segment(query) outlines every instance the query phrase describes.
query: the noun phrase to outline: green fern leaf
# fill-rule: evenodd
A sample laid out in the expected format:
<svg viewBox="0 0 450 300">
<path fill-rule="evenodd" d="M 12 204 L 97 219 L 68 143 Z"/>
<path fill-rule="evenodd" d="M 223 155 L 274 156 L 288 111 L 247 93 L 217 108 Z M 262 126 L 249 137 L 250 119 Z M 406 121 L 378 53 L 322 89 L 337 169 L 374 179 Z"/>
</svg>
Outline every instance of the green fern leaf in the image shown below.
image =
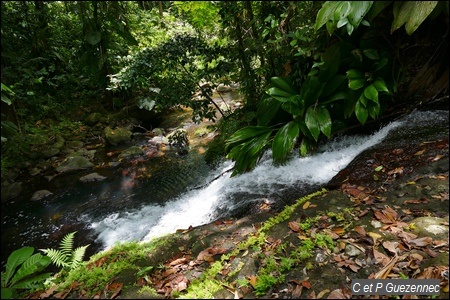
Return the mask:
<svg viewBox="0 0 450 300">
<path fill-rule="evenodd" d="M 69 256 L 71 255 L 73 247 L 73 241 L 76 231 L 66 235 L 63 239 L 60 244 L 60 248 L 62 252 Z"/>
<path fill-rule="evenodd" d="M 86 250 L 89 245 L 85 245 L 77 248 L 73 251 L 71 259 L 71 268 L 74 268 L 80 265 L 83 260 L 84 255 Z"/>
<path fill-rule="evenodd" d="M 65 253 L 60 250 L 54 249 L 39 249 L 46 254 L 57 267 L 64 267 L 68 266 L 68 263 L 67 262 L 69 258 Z"/>
</svg>

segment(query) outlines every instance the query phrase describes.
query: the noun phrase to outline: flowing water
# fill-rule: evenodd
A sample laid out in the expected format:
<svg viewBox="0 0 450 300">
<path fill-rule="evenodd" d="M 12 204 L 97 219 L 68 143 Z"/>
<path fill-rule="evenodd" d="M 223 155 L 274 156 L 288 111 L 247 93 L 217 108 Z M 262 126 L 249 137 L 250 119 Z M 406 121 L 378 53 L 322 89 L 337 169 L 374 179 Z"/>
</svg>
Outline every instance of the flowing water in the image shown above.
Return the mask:
<svg viewBox="0 0 450 300">
<path fill-rule="evenodd" d="M 272 165 L 270 152 L 266 153 L 254 170 L 241 176 L 229 177 L 233 162 L 225 161 L 213 170 L 206 165 L 201 155 L 193 151 L 184 157 L 170 151 L 164 156 L 150 159 L 144 162 L 135 161 L 132 168 L 101 168 L 94 170 L 108 178 L 101 182 L 81 183 L 77 179 L 93 170 L 60 175 L 49 183 L 39 182 L 39 189 L 46 188 L 55 193 L 51 199 L 38 202 L 29 201 L 31 193 L 38 189 L 30 184 L 29 192 L 9 203 L 2 204 L 2 262 L 15 249 L 28 245 L 37 248 L 56 248 L 64 235 L 77 230 L 76 245 L 91 244 L 91 253 L 108 248 L 119 242 L 134 241 L 147 241 L 154 237 L 194 226 L 205 224 L 220 218 L 240 217 L 253 212 L 253 208 L 263 202 L 281 207 L 329 182 L 333 177 L 363 151 L 382 142 L 390 134 L 404 135 L 408 133 L 416 134 L 411 128 L 431 127 L 441 126 L 448 129 L 448 111 L 418 112 L 387 125 L 370 135 L 348 136 L 337 137 L 320 146 L 319 152 L 307 157 L 293 156 L 285 165 L 277 167 Z"/>
</svg>

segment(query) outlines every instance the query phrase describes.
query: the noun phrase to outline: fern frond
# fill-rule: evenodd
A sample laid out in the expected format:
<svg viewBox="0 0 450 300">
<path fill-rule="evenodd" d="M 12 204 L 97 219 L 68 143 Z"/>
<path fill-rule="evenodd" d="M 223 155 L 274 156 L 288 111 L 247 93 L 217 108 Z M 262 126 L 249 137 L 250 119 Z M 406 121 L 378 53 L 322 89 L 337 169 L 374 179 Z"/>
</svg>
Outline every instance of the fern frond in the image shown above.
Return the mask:
<svg viewBox="0 0 450 300">
<path fill-rule="evenodd" d="M 83 260 L 84 255 L 86 250 L 89 245 L 90 244 L 83 246 L 82 246 L 75 249 L 72 254 L 71 261 L 71 268 L 74 268 L 80 265 Z"/>
<path fill-rule="evenodd" d="M 42 251 L 46 254 L 57 267 L 64 267 L 68 266 L 68 263 L 67 262 L 69 258 L 67 254 L 60 250 L 54 249 L 39 249 Z"/>
<path fill-rule="evenodd" d="M 60 244 L 60 248 L 62 252 L 69 256 L 71 255 L 73 247 L 73 241 L 76 231 L 74 232 L 68 233 L 62 240 Z"/>
</svg>

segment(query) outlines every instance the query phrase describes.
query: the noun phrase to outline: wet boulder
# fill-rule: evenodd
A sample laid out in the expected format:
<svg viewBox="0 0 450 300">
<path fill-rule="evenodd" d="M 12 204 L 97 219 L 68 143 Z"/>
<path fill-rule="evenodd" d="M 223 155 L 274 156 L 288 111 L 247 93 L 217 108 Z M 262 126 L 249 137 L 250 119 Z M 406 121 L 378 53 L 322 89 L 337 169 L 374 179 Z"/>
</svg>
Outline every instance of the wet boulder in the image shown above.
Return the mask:
<svg viewBox="0 0 450 300">
<path fill-rule="evenodd" d="M 20 182 L 15 182 L 9 183 L 8 181 L 4 181 L 1 185 L 1 198 L 2 202 L 6 202 L 20 194 L 22 191 L 22 183 Z"/>
<path fill-rule="evenodd" d="M 133 146 L 123 151 L 118 157 L 119 159 L 131 156 L 141 155 L 145 152 L 139 147 L 137 146 Z"/>
<path fill-rule="evenodd" d="M 97 174 L 99 173 L 94 172 L 84 176 L 78 179 L 82 182 L 86 182 L 101 181 L 107 178 L 107 177 Z"/>
<path fill-rule="evenodd" d="M 47 190 L 40 190 L 35 192 L 30 200 L 33 201 L 38 201 L 51 195 L 53 195 L 53 193 Z"/>
<path fill-rule="evenodd" d="M 91 162 L 90 162 L 88 158 L 81 156 L 69 156 L 71 157 L 67 157 L 64 161 L 63 160 L 57 168 L 56 166 L 56 171 L 60 172 L 61 173 L 69 171 L 76 170 L 85 169 L 93 167 L 95 165 Z"/>
<path fill-rule="evenodd" d="M 105 136 L 107 141 L 112 145 L 116 145 L 120 143 L 126 143 L 130 141 L 131 140 L 132 132 L 129 130 L 125 128 L 117 127 L 113 129 L 109 126 L 104 129 Z"/>
</svg>

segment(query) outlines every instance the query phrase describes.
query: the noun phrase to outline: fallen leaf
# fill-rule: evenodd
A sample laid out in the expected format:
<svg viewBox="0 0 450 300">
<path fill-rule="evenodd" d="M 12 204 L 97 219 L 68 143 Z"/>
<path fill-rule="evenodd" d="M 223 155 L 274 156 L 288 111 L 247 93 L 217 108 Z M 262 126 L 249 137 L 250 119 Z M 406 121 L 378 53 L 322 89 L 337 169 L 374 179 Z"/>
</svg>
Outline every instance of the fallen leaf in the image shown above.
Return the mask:
<svg viewBox="0 0 450 300">
<path fill-rule="evenodd" d="M 419 151 L 414 154 L 415 156 L 419 156 L 423 154 L 426 150 L 427 149 L 423 149 Z"/>
<path fill-rule="evenodd" d="M 368 232 L 368 234 L 371 238 L 372 237 L 373 240 L 375 245 L 378 244 L 375 242 L 378 242 L 376 241 L 382 237 L 380 234 L 379 234 L 372 232 Z"/>
<path fill-rule="evenodd" d="M 306 209 L 310 206 L 311 203 L 308 201 L 306 201 L 303 205 L 303 209 L 305 210 Z"/>
<path fill-rule="evenodd" d="M 333 290 L 330 294 L 331 295 L 328 295 L 327 299 L 343 299 L 347 298 L 342 291 L 342 289 L 337 289 Z"/>
<path fill-rule="evenodd" d="M 386 241 L 382 243 L 383 247 L 389 251 L 393 254 L 398 254 L 398 242 Z"/>
<path fill-rule="evenodd" d="M 288 223 L 288 227 L 293 231 L 296 232 L 300 232 L 301 230 L 301 229 L 298 222 L 294 221 L 292 221 Z"/>
<path fill-rule="evenodd" d="M 248 278 L 250 284 L 251 284 L 254 289 L 256 285 L 257 277 L 255 275 L 251 275 L 246 277 Z"/>
<path fill-rule="evenodd" d="M 312 288 L 311 287 L 311 283 L 309 281 L 305 280 L 304 279 L 301 283 L 302 286 L 308 289 Z"/>
<path fill-rule="evenodd" d="M 174 266 L 186 263 L 189 260 L 185 257 L 181 257 L 183 258 L 176 259 L 168 264 L 171 266 Z"/>
<path fill-rule="evenodd" d="M 365 227 L 360 226 L 356 226 L 354 229 L 354 231 L 355 231 L 361 236 L 366 236 L 366 232 L 364 228 Z"/>
<path fill-rule="evenodd" d="M 330 290 L 328 289 L 324 289 L 326 290 L 323 290 L 320 292 L 319 293 L 317 296 L 317 300 L 318 299 L 322 298 L 325 294 L 330 292 Z"/>
<path fill-rule="evenodd" d="M 397 262 L 398 258 L 397 256 L 396 256 L 391 259 L 391 260 L 385 267 L 375 274 L 374 280 L 375 279 L 386 279 L 396 262 Z"/>
<path fill-rule="evenodd" d="M 292 292 L 292 298 L 297 299 L 299 299 L 301 295 L 303 288 L 303 286 L 299 285 L 298 284 Z"/>
<path fill-rule="evenodd" d="M 413 239 L 408 241 L 408 243 L 414 245 L 412 246 L 416 246 L 421 247 L 426 246 L 432 243 L 432 238 L 428 237 L 420 237 L 422 238 Z"/>
</svg>

